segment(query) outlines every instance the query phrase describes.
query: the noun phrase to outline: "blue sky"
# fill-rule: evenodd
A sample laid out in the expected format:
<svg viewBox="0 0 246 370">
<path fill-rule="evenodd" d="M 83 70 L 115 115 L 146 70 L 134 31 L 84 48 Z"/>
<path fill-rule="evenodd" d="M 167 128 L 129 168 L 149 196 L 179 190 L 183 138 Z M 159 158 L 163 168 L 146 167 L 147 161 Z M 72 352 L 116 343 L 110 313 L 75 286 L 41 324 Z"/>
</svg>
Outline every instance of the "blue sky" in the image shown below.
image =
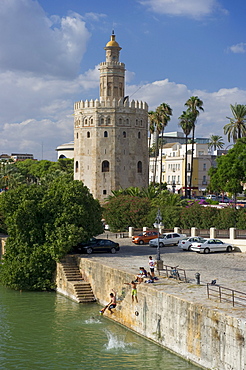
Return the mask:
<svg viewBox="0 0 246 370">
<path fill-rule="evenodd" d="M 128 0 L 122 1 L 102 0 L 0 0 L 0 154 L 15 152 L 33 153 L 37 159 L 45 159 L 56 160 L 55 148 L 62 143 L 73 140 L 73 103 L 79 100 L 99 98 L 99 79 L 98 64 L 106 59 L 104 47 L 109 40 L 113 28 L 117 39 L 122 48 L 120 60 L 126 64 L 127 73 L 126 94 L 135 99 L 146 101 L 152 111 L 162 102 L 169 103 L 173 110 L 173 117 L 165 131 L 178 131 L 178 118 L 185 108 L 184 103 L 191 95 L 197 95 L 203 100 L 205 112 L 201 113 L 197 123 L 196 136 L 207 137 L 214 133 L 223 136 L 223 127 L 228 121 L 226 117 L 231 115 L 230 104 L 246 104 L 246 43 L 245 28 L 246 2 L 242 0 L 142 0 Z"/>
</svg>

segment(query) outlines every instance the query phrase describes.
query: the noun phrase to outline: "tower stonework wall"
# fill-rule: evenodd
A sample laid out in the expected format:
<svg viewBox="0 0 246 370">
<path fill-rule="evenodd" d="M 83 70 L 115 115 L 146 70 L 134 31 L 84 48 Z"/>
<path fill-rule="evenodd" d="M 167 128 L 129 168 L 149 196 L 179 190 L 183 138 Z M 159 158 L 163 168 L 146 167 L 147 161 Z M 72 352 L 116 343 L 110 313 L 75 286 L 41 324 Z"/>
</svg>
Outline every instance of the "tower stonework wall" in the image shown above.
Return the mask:
<svg viewBox="0 0 246 370">
<path fill-rule="evenodd" d="M 116 42 L 111 40 L 105 48 L 108 53 L 113 49 L 113 53 L 105 56 L 109 59 L 112 55 L 116 60 L 100 64 L 100 100 L 81 101 L 74 103 L 74 160 L 75 164 L 74 177 L 77 180 L 81 180 L 88 187 L 95 198 L 99 199 L 100 202 L 104 202 L 107 197 L 112 194 L 111 191 L 132 186 L 137 187 L 148 187 L 148 105 L 140 101 L 129 101 L 128 97 L 124 97 L 124 64 L 117 61 L 119 49 L 121 49 Z"/>
</svg>

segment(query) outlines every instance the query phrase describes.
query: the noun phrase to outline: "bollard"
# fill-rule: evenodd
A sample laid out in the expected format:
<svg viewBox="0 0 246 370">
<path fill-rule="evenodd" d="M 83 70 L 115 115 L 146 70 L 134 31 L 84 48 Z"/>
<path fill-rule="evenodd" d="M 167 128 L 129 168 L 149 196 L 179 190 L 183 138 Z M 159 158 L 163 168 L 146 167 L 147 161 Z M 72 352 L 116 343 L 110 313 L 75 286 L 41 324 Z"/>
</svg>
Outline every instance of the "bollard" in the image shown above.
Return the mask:
<svg viewBox="0 0 246 370">
<path fill-rule="evenodd" d="M 197 272 L 195 275 L 196 280 L 196 284 L 199 285 L 200 285 L 200 273 Z"/>
</svg>

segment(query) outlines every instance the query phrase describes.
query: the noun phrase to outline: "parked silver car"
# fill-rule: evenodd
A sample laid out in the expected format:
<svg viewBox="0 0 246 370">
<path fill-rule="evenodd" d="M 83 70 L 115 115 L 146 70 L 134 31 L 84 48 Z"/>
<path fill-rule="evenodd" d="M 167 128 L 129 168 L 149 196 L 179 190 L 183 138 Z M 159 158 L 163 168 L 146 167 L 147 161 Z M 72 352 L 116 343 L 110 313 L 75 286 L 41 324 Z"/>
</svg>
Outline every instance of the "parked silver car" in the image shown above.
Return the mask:
<svg viewBox="0 0 246 370">
<path fill-rule="evenodd" d="M 159 238 L 159 246 L 162 247 L 170 245 L 177 245 L 179 241 L 185 238 L 186 236 L 185 234 L 173 233 L 163 233 Z M 149 245 L 152 247 L 157 247 L 158 243 L 158 238 L 157 238 L 149 241 Z"/>
<path fill-rule="evenodd" d="M 198 242 L 192 243 L 191 250 L 199 253 L 203 253 L 207 254 L 211 252 L 223 251 L 230 252 L 235 248 L 230 244 L 226 243 L 218 239 L 209 239 L 204 242 L 205 243 Z"/>
<path fill-rule="evenodd" d="M 178 244 L 179 248 L 183 249 L 181 250 L 186 250 L 190 251 L 191 249 L 192 243 L 196 242 L 203 243 L 207 240 L 203 238 L 198 236 L 193 236 L 195 237 L 187 237 L 179 241 Z"/>
</svg>

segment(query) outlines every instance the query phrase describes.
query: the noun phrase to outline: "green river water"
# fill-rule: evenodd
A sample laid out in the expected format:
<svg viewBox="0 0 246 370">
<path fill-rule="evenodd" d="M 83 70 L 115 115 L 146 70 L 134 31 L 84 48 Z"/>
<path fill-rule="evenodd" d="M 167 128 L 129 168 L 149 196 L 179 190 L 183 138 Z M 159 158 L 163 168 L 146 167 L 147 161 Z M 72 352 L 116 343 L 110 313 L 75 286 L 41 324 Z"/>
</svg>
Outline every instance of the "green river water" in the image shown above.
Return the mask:
<svg viewBox="0 0 246 370">
<path fill-rule="evenodd" d="M 190 364 L 149 341 L 99 315 L 100 307 L 96 304 L 78 304 L 56 293 L 18 292 L 0 287 L 0 370 L 7 370 L 17 369 L 22 370 L 35 370 L 43 369 L 47 370 L 104 369 L 136 369 L 175 370 L 179 369 L 190 370 L 198 370 L 199 368 Z"/>
</svg>

